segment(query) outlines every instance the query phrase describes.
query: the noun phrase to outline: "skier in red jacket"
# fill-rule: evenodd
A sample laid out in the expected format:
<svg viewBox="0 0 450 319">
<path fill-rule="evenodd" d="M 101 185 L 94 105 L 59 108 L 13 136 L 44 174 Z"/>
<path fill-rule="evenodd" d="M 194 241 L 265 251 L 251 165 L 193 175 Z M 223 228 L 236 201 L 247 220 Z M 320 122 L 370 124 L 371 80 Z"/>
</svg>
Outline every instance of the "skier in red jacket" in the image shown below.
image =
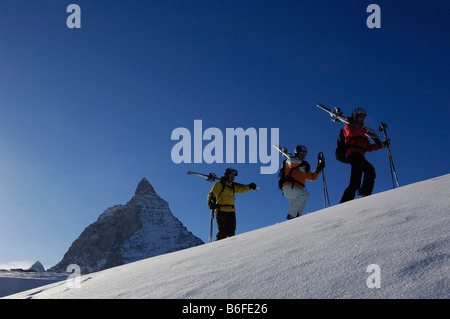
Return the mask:
<svg viewBox="0 0 450 319">
<path fill-rule="evenodd" d="M 350 182 L 343 195 L 340 202 L 341 203 L 354 199 L 358 190 L 358 195 L 365 196 L 371 195 L 374 185 L 376 175 L 374 167 L 366 160 L 365 153 L 377 150 L 383 148 L 384 145 L 375 144 L 371 144 L 365 133 L 370 133 L 374 131 L 370 128 L 364 127 L 364 121 L 367 114 L 365 110 L 361 108 L 356 108 L 352 113 L 352 122 L 344 127 L 344 131 L 345 141 L 348 146 L 346 154 L 346 159 L 351 165 L 351 173 Z M 364 172 L 363 184 L 360 183 Z"/>
</svg>

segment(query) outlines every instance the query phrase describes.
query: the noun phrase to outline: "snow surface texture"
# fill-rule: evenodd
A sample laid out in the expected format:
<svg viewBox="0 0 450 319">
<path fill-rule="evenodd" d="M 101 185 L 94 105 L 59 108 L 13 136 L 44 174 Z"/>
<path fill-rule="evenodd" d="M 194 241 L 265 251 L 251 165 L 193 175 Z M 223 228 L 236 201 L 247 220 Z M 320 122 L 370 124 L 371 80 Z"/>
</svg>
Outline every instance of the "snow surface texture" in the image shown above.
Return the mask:
<svg viewBox="0 0 450 319">
<path fill-rule="evenodd" d="M 61 281 L 65 281 L 69 274 L 63 274 L 51 272 L 31 272 L 9 271 L 4 271 L 0 271 L 0 297 L 2 297 L 21 292 L 42 286 Z"/>
<path fill-rule="evenodd" d="M 444 176 L 355 200 L 306 215 L 296 219 L 219 241 L 81 276 L 79 288 L 69 288 L 64 281 L 9 296 L 9 298 L 450 298 L 449 271 L 450 235 L 449 228 L 449 200 L 450 174 Z M 370 288 L 368 284 L 376 273 L 370 264 L 379 267 L 379 288 Z"/>
</svg>

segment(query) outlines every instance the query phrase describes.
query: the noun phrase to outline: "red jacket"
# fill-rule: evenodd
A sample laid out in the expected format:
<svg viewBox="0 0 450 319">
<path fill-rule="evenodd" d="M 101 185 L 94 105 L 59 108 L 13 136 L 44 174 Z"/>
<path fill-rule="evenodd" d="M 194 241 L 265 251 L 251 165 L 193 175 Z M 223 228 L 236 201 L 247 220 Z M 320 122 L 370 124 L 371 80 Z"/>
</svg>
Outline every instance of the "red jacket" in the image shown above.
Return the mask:
<svg viewBox="0 0 450 319">
<path fill-rule="evenodd" d="M 351 154 L 357 152 L 364 156 L 366 152 L 371 152 L 383 148 L 382 145 L 375 144 L 371 144 L 367 136 L 365 136 L 366 131 L 366 127 L 357 127 L 350 124 L 346 124 L 344 130 L 345 142 L 350 145 L 346 153 L 346 159 Z"/>
</svg>

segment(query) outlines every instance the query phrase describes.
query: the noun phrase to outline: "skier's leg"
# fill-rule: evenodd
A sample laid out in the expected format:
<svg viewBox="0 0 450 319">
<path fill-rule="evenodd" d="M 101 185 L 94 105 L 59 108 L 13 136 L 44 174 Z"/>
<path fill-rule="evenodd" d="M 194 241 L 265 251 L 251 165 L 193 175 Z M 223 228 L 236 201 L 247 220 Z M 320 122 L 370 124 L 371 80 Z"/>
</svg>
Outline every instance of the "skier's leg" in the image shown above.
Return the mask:
<svg viewBox="0 0 450 319">
<path fill-rule="evenodd" d="M 230 237 L 234 236 L 235 235 L 236 227 L 236 216 L 235 212 L 230 212 L 228 218 L 228 223 L 227 236 Z"/>
<path fill-rule="evenodd" d="M 288 200 L 289 204 L 289 208 L 288 215 L 290 215 L 291 218 L 295 218 L 297 215 L 298 209 L 297 211 L 296 204 L 297 194 L 295 190 L 295 189 L 292 188 L 292 185 L 285 185 L 282 190 L 283 190 L 283 193 Z"/>
<path fill-rule="evenodd" d="M 372 194 L 376 176 L 375 170 L 372 164 L 370 163 L 364 158 L 364 162 L 362 162 L 363 166 L 364 176 L 362 185 L 358 192 L 358 194 L 362 195 L 363 196 L 368 196 Z"/>
<path fill-rule="evenodd" d="M 216 235 L 216 241 L 227 237 L 226 234 L 227 220 L 226 216 L 224 212 L 216 212 L 216 220 L 218 231 Z"/>
<path fill-rule="evenodd" d="M 364 158 L 361 154 L 357 153 L 352 153 L 348 158 L 348 160 L 351 165 L 351 171 L 350 182 L 343 195 L 339 203 L 341 203 L 352 200 L 355 198 L 357 190 L 360 188 L 362 175 L 363 173 L 362 162 Z"/>
<path fill-rule="evenodd" d="M 301 216 L 306 206 L 308 201 L 309 201 L 310 195 L 307 191 L 299 188 L 299 195 L 297 198 L 297 211 L 299 215 L 300 216 Z"/>
<path fill-rule="evenodd" d="M 222 239 L 233 236 L 235 235 L 236 225 L 236 216 L 234 212 L 217 212 L 216 216 L 217 224 L 218 231 L 216 237 L 216 241 Z"/>
<path fill-rule="evenodd" d="M 293 218 L 297 217 L 298 213 L 300 216 L 303 212 L 310 197 L 310 194 L 306 191 L 300 188 L 295 186 L 292 189 L 292 185 L 287 185 L 283 188 L 283 192 L 289 201 L 289 210 L 288 214 Z"/>
</svg>

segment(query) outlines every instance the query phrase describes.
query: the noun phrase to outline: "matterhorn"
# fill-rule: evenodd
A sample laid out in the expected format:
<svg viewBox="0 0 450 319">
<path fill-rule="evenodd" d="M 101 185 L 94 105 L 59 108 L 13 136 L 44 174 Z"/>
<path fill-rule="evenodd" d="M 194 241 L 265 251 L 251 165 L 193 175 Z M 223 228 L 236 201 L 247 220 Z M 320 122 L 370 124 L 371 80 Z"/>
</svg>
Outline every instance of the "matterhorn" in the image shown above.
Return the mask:
<svg viewBox="0 0 450 319">
<path fill-rule="evenodd" d="M 81 273 L 85 274 L 159 255 L 203 244 L 202 240 L 191 233 L 186 228 L 171 212 L 167 202 L 158 196 L 150 183 L 144 177 L 138 184 L 135 194 L 127 204 L 113 206 L 105 210 L 93 224 L 89 225 L 73 243 L 60 262 L 49 270 L 64 272 L 71 263 L 80 266 Z"/>
</svg>

